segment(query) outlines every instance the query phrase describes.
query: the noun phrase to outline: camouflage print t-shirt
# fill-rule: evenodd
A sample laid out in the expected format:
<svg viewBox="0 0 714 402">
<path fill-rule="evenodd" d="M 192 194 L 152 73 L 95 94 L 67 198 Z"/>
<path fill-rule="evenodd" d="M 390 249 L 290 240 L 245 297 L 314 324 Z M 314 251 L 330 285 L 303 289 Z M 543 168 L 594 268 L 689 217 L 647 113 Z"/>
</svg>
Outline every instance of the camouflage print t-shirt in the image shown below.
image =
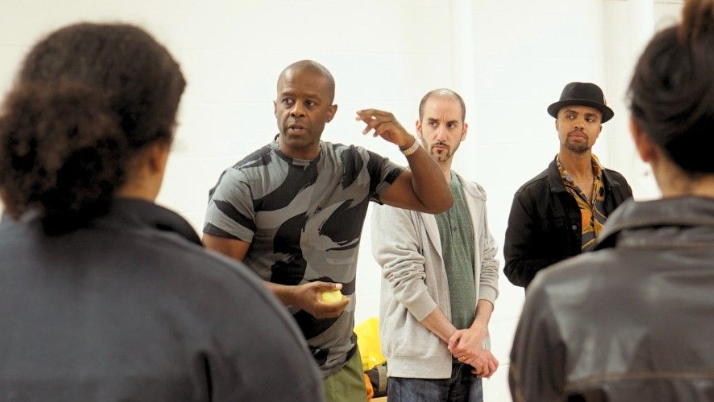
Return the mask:
<svg viewBox="0 0 714 402">
<path fill-rule="evenodd" d="M 341 316 L 333 319 L 317 319 L 304 311 L 294 308 L 290 311 L 301 329 L 324 375 L 328 375 L 341 368 L 351 354 L 356 342 L 353 336 L 356 268 L 361 232 L 369 201 L 379 201 L 380 196 L 402 172 L 403 168 L 376 154 L 359 147 L 321 142 L 319 155 L 312 161 L 289 158 L 280 151 L 276 141 L 255 152 L 223 172 L 217 184 L 211 191 L 205 220 L 204 233 L 243 241 L 251 243 L 244 262 L 264 280 L 280 284 L 295 285 L 313 281 L 325 281 L 343 284 L 342 292 L 354 298 Z"/>
</svg>

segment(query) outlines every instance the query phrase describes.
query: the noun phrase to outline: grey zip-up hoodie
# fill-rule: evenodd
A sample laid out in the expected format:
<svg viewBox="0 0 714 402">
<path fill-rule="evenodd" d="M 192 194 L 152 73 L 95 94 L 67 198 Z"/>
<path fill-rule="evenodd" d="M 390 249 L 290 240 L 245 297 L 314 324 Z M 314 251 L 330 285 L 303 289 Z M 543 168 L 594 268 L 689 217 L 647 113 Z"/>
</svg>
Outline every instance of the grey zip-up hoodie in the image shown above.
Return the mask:
<svg viewBox="0 0 714 402">
<path fill-rule="evenodd" d="M 398 377 L 433 379 L 442 379 L 451 377 L 452 357 L 444 343 L 419 322 L 438 308 L 451 320 L 449 288 L 441 250 L 440 236 L 434 215 L 382 205 L 375 207 L 372 217 L 372 254 L 383 269 L 380 304 L 380 338 L 383 353 L 387 359 L 389 376 Z M 488 228 L 485 203 L 486 195 L 482 187 L 475 183 L 463 180 L 459 175 L 474 229 L 475 247 L 474 275 L 477 300 L 484 299 L 494 304 L 498 294 L 498 283 L 499 267 L 496 259 L 497 245 Z M 488 349 L 490 344 L 488 337 L 484 343 Z"/>
</svg>

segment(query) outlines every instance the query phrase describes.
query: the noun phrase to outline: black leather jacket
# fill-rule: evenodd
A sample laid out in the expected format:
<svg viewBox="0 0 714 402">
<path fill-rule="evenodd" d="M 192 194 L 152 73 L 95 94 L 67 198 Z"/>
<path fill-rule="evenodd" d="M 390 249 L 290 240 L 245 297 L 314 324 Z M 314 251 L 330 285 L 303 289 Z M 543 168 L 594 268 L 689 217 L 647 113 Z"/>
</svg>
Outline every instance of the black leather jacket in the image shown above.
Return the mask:
<svg viewBox="0 0 714 402">
<path fill-rule="evenodd" d="M 599 239 L 598 250 L 570 259 L 545 270 L 535 279 L 526 296 L 526 301 L 511 352 L 510 385 L 515 401 L 609 401 L 685 402 L 714 400 L 714 209 L 714 199 L 685 197 L 640 203 L 628 201 L 610 217 Z"/>
<path fill-rule="evenodd" d="M 580 211 L 576 201 L 564 185 L 554 158 L 546 170 L 523 185 L 515 194 L 510 214 L 505 238 L 504 249 L 505 264 L 504 271 L 510 282 L 517 286 L 527 287 L 540 270 L 567 258 L 581 253 L 582 239 L 582 223 Z M 632 197 L 632 191 L 624 177 L 616 171 L 603 168 L 603 182 L 606 193 L 605 198 L 604 212 L 608 217 L 625 199 Z"/>
</svg>

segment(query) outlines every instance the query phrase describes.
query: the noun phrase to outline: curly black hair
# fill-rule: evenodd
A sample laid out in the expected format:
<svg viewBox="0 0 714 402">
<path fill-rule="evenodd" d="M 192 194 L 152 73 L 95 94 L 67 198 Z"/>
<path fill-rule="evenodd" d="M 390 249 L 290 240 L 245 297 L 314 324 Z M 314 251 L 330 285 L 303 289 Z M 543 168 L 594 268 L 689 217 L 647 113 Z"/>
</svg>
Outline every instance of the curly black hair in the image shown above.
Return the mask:
<svg viewBox="0 0 714 402">
<path fill-rule="evenodd" d="M 0 196 L 9 215 L 16 219 L 29 210 L 36 210 L 42 215 L 46 230 L 65 230 L 84 224 L 110 210 L 115 191 L 124 184 L 132 158 L 146 145 L 159 141 L 171 142 L 179 101 L 186 84 L 179 66 L 166 49 L 139 27 L 123 24 L 95 24 L 83 23 L 66 27 L 52 33 L 33 47 L 24 62 L 14 86 L 6 100 L 0 116 Z"/>
<path fill-rule="evenodd" d="M 630 108 L 639 127 L 664 149 L 670 159 L 690 175 L 714 172 L 714 159 L 710 156 L 714 145 L 714 0 L 688 0 L 683 7 L 682 22 L 660 32 L 652 39 L 639 59 L 629 89 Z"/>
</svg>

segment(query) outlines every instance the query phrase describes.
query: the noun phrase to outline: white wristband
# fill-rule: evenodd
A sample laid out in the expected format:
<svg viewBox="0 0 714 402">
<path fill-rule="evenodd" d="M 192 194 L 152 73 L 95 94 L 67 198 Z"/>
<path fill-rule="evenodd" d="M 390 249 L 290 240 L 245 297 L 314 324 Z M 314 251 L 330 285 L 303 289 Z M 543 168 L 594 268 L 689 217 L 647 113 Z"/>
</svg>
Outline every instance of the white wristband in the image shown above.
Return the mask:
<svg viewBox="0 0 714 402">
<path fill-rule="evenodd" d="M 408 156 L 414 153 L 419 149 L 420 145 L 418 139 L 415 138 L 413 144 L 409 147 L 403 150 L 399 150 L 406 156 Z"/>
</svg>

